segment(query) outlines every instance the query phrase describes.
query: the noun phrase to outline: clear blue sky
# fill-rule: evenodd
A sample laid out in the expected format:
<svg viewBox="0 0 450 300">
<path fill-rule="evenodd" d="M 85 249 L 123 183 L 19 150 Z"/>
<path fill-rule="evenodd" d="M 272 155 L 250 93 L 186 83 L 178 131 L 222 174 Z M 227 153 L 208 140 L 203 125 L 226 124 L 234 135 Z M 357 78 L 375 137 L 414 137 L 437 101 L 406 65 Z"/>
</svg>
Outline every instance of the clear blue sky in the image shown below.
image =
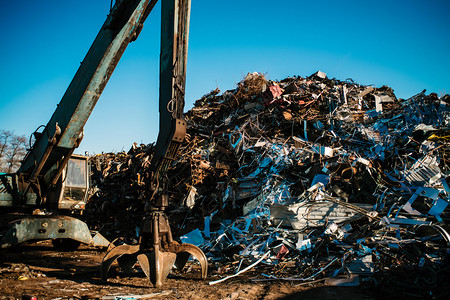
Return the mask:
<svg viewBox="0 0 450 300">
<path fill-rule="evenodd" d="M 318 70 L 326 72 L 328 76 L 343 80 L 349 77 L 362 84 L 387 85 L 394 89 L 397 97 L 408 98 L 424 89 L 441 94 L 450 93 L 450 1 L 391 1 L 308 1 L 294 0 L 276 1 L 236 0 L 220 1 L 192 0 L 192 6 L 186 94 L 187 99 L 186 111 L 192 107 L 193 102 L 217 86 L 223 91 L 234 88 L 247 72 L 263 72 L 270 79 L 276 80 L 295 75 L 307 76 Z M 52 0 L 0 1 L 0 29 L 2 40 L 0 51 L 0 129 L 14 130 L 16 134 L 29 136 L 38 126 L 47 123 L 108 14 L 110 0 Z M 128 150 L 133 142 L 150 143 L 156 140 L 158 129 L 158 93 L 160 9 L 159 3 L 150 15 L 138 40 L 130 44 L 87 123 L 84 139 L 77 153 Z"/>
</svg>

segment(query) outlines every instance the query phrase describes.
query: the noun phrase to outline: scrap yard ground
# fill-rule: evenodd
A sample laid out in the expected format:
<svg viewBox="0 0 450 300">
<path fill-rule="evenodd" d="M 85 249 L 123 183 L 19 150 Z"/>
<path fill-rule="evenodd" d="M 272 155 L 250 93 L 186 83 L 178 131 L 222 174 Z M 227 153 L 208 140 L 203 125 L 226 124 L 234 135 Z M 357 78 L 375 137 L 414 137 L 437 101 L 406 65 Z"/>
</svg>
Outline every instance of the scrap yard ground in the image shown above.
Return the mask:
<svg viewBox="0 0 450 300">
<path fill-rule="evenodd" d="M 302 285 L 286 282 L 251 283 L 249 275 L 215 285 L 209 285 L 208 282 L 216 278 L 209 276 L 205 282 L 195 279 L 194 273 L 178 274 L 171 274 L 162 288 L 158 289 L 153 288 L 143 273 L 131 277 L 127 277 L 118 273 L 105 283 L 100 281 L 99 265 L 105 252 L 85 246 L 76 251 L 66 252 L 56 252 L 49 242 L 40 242 L 20 247 L 2 254 L 2 258 L 0 270 L 0 299 L 31 299 L 23 296 L 33 296 L 39 299 L 204 299 L 329 299 L 375 299 L 372 292 L 361 287 L 326 287 L 321 283 Z"/>
</svg>

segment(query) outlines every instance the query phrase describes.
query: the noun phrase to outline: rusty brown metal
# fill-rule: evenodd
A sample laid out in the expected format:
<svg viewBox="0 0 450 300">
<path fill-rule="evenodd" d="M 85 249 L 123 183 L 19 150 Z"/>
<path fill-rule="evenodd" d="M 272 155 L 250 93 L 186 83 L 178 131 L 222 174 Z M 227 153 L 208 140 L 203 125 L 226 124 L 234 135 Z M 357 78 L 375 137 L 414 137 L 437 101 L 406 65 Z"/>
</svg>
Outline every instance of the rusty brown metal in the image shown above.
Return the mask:
<svg viewBox="0 0 450 300">
<path fill-rule="evenodd" d="M 181 142 L 184 140 L 186 133 L 186 121 L 185 121 L 181 119 L 177 119 L 176 121 L 175 132 L 172 139 L 177 142 Z"/>
<path fill-rule="evenodd" d="M 116 259 L 122 270 L 126 273 L 131 273 L 134 265 L 137 261 L 147 277 L 155 287 L 161 287 L 174 265 L 181 271 L 187 262 L 191 255 L 199 261 L 201 266 L 201 278 L 206 279 L 208 267 L 206 256 L 201 249 L 194 245 L 190 244 L 180 244 L 173 240 L 168 219 L 164 212 L 160 211 L 153 211 L 150 215 L 143 223 L 140 244 L 136 245 L 122 245 L 115 248 L 108 252 L 104 258 L 101 265 L 101 278 L 106 282 L 109 269 Z"/>
<path fill-rule="evenodd" d="M 110 268 L 114 261 L 124 255 L 134 255 L 137 257 L 139 250 L 140 246 L 138 245 L 121 245 L 116 247 L 109 251 L 103 259 L 101 265 L 100 269 L 101 277 L 102 280 L 105 281 L 107 280 L 108 272 Z M 126 269 L 123 271 L 128 271 L 128 263 L 126 263 L 124 267 Z M 136 259 L 133 260 L 136 261 Z"/>
<path fill-rule="evenodd" d="M 206 279 L 208 269 L 208 265 L 206 256 L 200 248 L 194 245 L 186 243 L 184 244 L 178 244 L 174 242 L 171 246 L 169 251 L 177 254 L 177 258 L 175 262 L 175 266 L 178 270 L 182 270 L 189 259 L 191 255 L 198 260 L 201 266 L 201 278 Z"/>
<path fill-rule="evenodd" d="M 161 287 L 163 282 L 167 277 L 171 270 L 176 260 L 177 255 L 175 253 L 167 252 L 161 252 L 157 246 L 154 251 L 143 253 L 138 255 L 137 257 L 139 264 L 146 275 L 152 283 L 157 288 Z"/>
<path fill-rule="evenodd" d="M 194 245 L 190 244 L 180 244 L 174 242 L 167 247 L 162 247 L 158 244 L 152 249 L 144 250 L 140 249 L 140 245 L 121 245 L 116 247 L 107 253 L 101 264 L 101 278 L 103 281 L 107 280 L 109 269 L 116 259 L 120 267 L 125 273 L 132 273 L 132 268 L 137 262 L 151 283 L 156 287 L 161 287 L 174 265 L 181 272 L 191 256 L 191 255 L 199 261 L 201 268 L 201 279 L 206 279 L 208 270 L 208 265 L 206 256 L 201 249 Z"/>
</svg>

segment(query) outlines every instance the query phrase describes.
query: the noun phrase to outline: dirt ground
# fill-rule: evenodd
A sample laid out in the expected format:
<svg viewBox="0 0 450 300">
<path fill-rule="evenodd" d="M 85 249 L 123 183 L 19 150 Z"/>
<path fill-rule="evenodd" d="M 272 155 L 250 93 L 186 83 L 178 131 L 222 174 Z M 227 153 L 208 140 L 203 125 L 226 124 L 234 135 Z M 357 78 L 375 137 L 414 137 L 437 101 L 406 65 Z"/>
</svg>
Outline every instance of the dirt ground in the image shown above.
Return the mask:
<svg viewBox="0 0 450 300">
<path fill-rule="evenodd" d="M 225 299 L 229 300 L 236 299 L 377 299 L 370 291 L 361 287 L 335 287 L 325 286 L 320 283 L 305 285 L 287 282 L 271 282 L 255 283 L 245 276 L 237 277 L 215 285 L 208 285 L 210 281 L 220 279 L 216 276 L 208 276 L 206 281 L 195 279 L 195 271 L 196 265 L 191 265 L 192 273 L 171 273 L 162 288 L 155 289 L 142 272 L 137 272 L 135 277 L 127 277 L 121 273 L 114 270 L 107 282 L 100 281 L 99 266 L 105 252 L 82 245 L 77 251 L 65 252 L 55 251 L 50 242 L 45 241 L 21 246 L 1 253 L 0 266 L 0 299 L 29 299 L 33 296 L 39 299 Z"/>
</svg>

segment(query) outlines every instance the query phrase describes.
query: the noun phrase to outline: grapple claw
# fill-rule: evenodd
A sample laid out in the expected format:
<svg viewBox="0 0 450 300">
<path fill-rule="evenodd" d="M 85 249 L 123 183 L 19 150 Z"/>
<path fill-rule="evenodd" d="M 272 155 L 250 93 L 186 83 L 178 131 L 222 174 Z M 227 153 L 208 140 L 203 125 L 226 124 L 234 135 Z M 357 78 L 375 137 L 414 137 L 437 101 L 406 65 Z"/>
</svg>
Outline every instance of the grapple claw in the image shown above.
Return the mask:
<svg viewBox="0 0 450 300">
<path fill-rule="evenodd" d="M 132 267 L 136 261 L 136 256 L 139 251 L 139 245 L 121 245 L 116 247 L 109 251 L 103 259 L 101 265 L 101 278 L 103 281 L 107 281 L 108 272 L 111 266 L 116 259 L 118 259 L 118 263 L 125 272 L 130 272 Z M 133 259 L 134 256 L 134 262 L 131 262 Z M 125 257 L 121 257 L 125 255 Z"/>
<path fill-rule="evenodd" d="M 119 264 L 124 272 L 131 272 L 136 261 L 138 261 L 141 268 L 147 277 L 155 287 L 159 288 L 167 277 L 174 265 L 181 271 L 192 254 L 200 263 L 201 267 L 201 278 L 206 280 L 208 266 L 206 256 L 200 248 L 191 244 L 180 244 L 173 240 L 168 219 L 163 211 L 156 210 L 151 213 L 143 222 L 140 240 L 140 244 L 136 245 L 122 245 L 113 249 L 104 257 L 101 267 L 101 274 L 102 280 L 106 280 L 109 269 L 113 262 L 117 259 Z"/>
</svg>

